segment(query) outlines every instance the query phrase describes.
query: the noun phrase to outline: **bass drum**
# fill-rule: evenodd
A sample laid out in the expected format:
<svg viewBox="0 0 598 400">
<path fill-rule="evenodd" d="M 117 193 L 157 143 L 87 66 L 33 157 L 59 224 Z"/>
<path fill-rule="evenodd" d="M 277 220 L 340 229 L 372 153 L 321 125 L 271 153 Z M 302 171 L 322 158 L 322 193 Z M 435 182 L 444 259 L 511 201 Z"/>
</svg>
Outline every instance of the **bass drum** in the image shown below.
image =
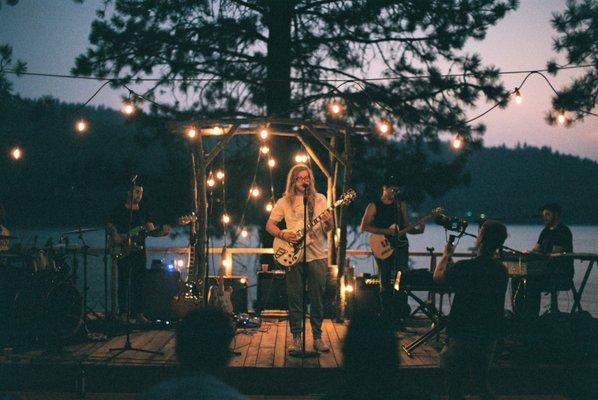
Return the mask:
<svg viewBox="0 0 598 400">
<path fill-rule="evenodd" d="M 36 274 L 32 281 L 17 293 L 13 303 L 12 318 L 14 323 L 15 333 L 37 340 L 44 341 L 67 339 L 75 335 L 83 323 L 83 299 L 76 287 L 67 281 L 56 281 L 54 274 Z"/>
</svg>

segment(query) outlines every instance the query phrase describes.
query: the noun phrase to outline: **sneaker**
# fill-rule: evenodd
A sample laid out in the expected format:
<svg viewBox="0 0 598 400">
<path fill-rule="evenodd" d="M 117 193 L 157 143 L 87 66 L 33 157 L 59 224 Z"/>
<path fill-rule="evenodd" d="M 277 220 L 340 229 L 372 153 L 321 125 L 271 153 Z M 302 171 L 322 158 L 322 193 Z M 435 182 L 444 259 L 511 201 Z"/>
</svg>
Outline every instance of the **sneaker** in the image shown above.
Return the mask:
<svg viewBox="0 0 598 400">
<path fill-rule="evenodd" d="M 301 335 L 293 335 L 293 339 L 291 344 L 288 348 L 289 352 L 297 352 L 301 351 L 302 347 L 302 340 Z"/>
<path fill-rule="evenodd" d="M 328 345 L 324 343 L 322 339 L 320 338 L 316 339 L 314 339 L 314 341 L 313 346 L 315 351 L 320 352 L 328 352 L 330 349 Z"/>
</svg>

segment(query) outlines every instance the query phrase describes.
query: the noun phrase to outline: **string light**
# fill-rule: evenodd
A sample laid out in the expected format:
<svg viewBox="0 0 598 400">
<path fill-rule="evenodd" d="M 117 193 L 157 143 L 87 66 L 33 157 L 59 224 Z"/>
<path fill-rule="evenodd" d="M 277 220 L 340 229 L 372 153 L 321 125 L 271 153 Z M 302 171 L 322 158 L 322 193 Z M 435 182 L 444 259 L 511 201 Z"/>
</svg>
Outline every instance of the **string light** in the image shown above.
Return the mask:
<svg viewBox="0 0 598 400">
<path fill-rule="evenodd" d="M 268 138 L 269 134 L 269 130 L 266 128 L 264 128 L 260 130 L 259 134 L 260 138 L 264 140 Z"/>
<path fill-rule="evenodd" d="M 276 166 L 276 162 L 275 159 L 271 158 L 268 161 L 268 165 L 270 168 L 274 168 Z"/>
<path fill-rule="evenodd" d="M 224 133 L 224 129 L 222 127 L 218 126 L 214 126 L 212 129 L 212 134 L 215 135 L 222 135 Z"/>
<path fill-rule="evenodd" d="M 331 115 L 336 117 L 341 115 L 344 111 L 344 107 L 342 103 L 338 100 L 334 100 L 330 102 L 328 106 L 328 110 Z"/>
<path fill-rule="evenodd" d="M 268 154 L 270 150 L 268 146 L 262 146 L 260 149 L 261 153 L 264 154 Z"/>
<path fill-rule="evenodd" d="M 253 187 L 250 191 L 250 195 L 255 198 L 258 198 L 260 196 L 261 192 L 259 188 L 257 187 Z"/>
<path fill-rule="evenodd" d="M 194 139 L 197 135 L 197 130 L 193 127 L 187 129 L 186 134 L 189 137 L 187 138 Z"/>
<path fill-rule="evenodd" d="M 86 132 L 88 129 L 88 122 L 83 119 L 81 119 L 77 121 L 75 125 L 75 128 L 77 132 L 82 133 Z"/>
<path fill-rule="evenodd" d="M 463 146 L 464 143 L 462 138 L 458 135 L 452 140 L 451 146 L 456 150 L 460 150 Z"/>
<path fill-rule="evenodd" d="M 247 229 L 245 228 L 244 227 L 241 231 L 241 235 L 243 238 L 247 238 L 249 234 L 248 233 Z"/>
<path fill-rule="evenodd" d="M 557 121 L 559 125 L 564 125 L 567 120 L 566 116 L 564 111 L 560 111 L 557 117 Z"/>
<path fill-rule="evenodd" d="M 265 209 L 267 212 L 271 212 L 273 208 L 273 206 L 272 202 L 268 202 L 265 207 Z"/>
<path fill-rule="evenodd" d="M 206 182 L 209 187 L 212 188 L 214 187 L 216 182 L 215 181 L 212 171 L 210 171 L 208 177 L 207 181 Z"/>
<path fill-rule="evenodd" d="M 243 277 L 244 278 L 240 278 L 239 281 L 242 285 L 245 285 L 247 282 L 247 278 Z"/>
<path fill-rule="evenodd" d="M 230 261 L 227 259 L 223 259 L 221 263 L 223 267 L 228 268 L 230 267 Z"/>
<path fill-rule="evenodd" d="M 514 92 L 515 97 L 515 101 L 517 104 L 521 104 L 523 100 L 523 99 L 519 90 L 519 88 L 516 88 Z"/>
<path fill-rule="evenodd" d="M 354 290 L 353 286 L 349 284 L 350 285 L 346 285 L 344 290 L 348 293 L 352 293 Z"/>
<path fill-rule="evenodd" d="M 130 100 L 125 100 L 122 105 L 121 110 L 122 113 L 128 116 L 129 116 L 135 113 L 136 109 L 134 103 Z"/>
<path fill-rule="evenodd" d="M 184 265 L 184 261 L 180 259 L 176 261 L 176 266 L 180 268 L 182 268 Z"/>
<path fill-rule="evenodd" d="M 225 213 L 222 216 L 222 221 L 224 224 L 228 224 L 229 223 L 231 219 L 229 215 Z"/>
<path fill-rule="evenodd" d="M 392 125 L 389 120 L 383 119 L 376 124 L 376 127 L 377 131 L 383 135 L 390 135 L 392 131 Z"/>
<path fill-rule="evenodd" d="M 23 154 L 23 152 L 20 147 L 14 147 L 10 152 L 11 157 L 15 160 L 18 160 L 22 158 Z"/>
<path fill-rule="evenodd" d="M 306 163 L 308 160 L 308 156 L 302 153 L 300 153 L 295 156 L 295 162 L 298 163 Z"/>
<path fill-rule="evenodd" d="M 224 172 L 222 170 L 218 170 L 216 173 L 216 178 L 220 180 L 223 180 L 225 176 Z"/>
</svg>

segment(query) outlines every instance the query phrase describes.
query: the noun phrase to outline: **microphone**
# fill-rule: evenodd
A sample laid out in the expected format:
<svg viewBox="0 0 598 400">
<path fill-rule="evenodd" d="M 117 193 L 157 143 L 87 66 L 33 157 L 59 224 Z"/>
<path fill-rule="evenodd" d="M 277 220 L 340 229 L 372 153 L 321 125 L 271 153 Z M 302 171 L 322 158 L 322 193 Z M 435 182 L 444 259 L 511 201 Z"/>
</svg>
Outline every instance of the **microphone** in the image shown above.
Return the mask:
<svg viewBox="0 0 598 400">
<path fill-rule="evenodd" d="M 131 183 L 135 183 L 136 179 L 137 181 L 138 176 L 139 175 L 135 174 L 132 176 Z"/>
</svg>

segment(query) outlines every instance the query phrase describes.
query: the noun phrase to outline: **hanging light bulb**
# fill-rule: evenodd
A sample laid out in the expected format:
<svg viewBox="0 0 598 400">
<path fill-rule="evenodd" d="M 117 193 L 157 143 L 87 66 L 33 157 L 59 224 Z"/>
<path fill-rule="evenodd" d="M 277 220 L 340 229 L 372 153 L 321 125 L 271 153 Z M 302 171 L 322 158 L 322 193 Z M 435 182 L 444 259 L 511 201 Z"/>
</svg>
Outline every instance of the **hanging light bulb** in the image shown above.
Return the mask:
<svg viewBox="0 0 598 400">
<path fill-rule="evenodd" d="M 308 161 L 308 157 L 306 154 L 300 153 L 295 156 L 295 162 L 298 163 L 305 163 Z"/>
<path fill-rule="evenodd" d="M 187 135 L 189 139 L 194 139 L 197 135 L 197 130 L 193 127 L 191 127 L 186 130 L 186 135 Z"/>
<path fill-rule="evenodd" d="M 382 119 L 376 124 L 376 128 L 379 133 L 386 136 L 390 135 L 392 132 L 392 125 L 390 121 L 385 119 Z"/>
<path fill-rule="evenodd" d="M 128 116 L 129 116 L 135 113 L 136 109 L 135 105 L 134 104 L 131 100 L 125 100 L 122 105 L 121 110 L 122 113 Z"/>
<path fill-rule="evenodd" d="M 458 135 L 454 137 L 451 143 L 452 148 L 455 150 L 460 150 L 463 146 L 464 142 L 462 138 Z"/>
<path fill-rule="evenodd" d="M 245 285 L 247 282 L 247 278 L 243 277 L 244 278 L 240 278 L 239 281 L 242 285 Z"/>
<path fill-rule="evenodd" d="M 521 104 L 523 100 L 523 99 L 520 92 L 518 88 L 516 88 L 514 93 L 515 97 L 515 101 L 517 104 Z"/>
<path fill-rule="evenodd" d="M 79 119 L 75 124 L 75 128 L 78 133 L 83 133 L 87 131 L 88 129 L 88 122 L 83 119 Z"/>
<path fill-rule="evenodd" d="M 267 212 L 271 212 L 273 208 L 273 206 L 272 202 L 268 202 L 265 207 L 265 209 Z"/>
<path fill-rule="evenodd" d="M 180 259 L 176 261 L 176 266 L 180 268 L 182 268 L 184 265 L 184 261 L 181 259 Z"/>
<path fill-rule="evenodd" d="M 334 100 L 329 103 L 328 110 L 331 115 L 336 117 L 340 116 L 343 112 L 344 111 L 344 107 L 342 103 L 338 100 Z"/>
<path fill-rule="evenodd" d="M 247 238 L 249 234 L 248 233 L 247 229 L 245 228 L 244 227 L 241 231 L 241 235 L 243 238 Z"/>
<path fill-rule="evenodd" d="M 566 116 L 564 111 L 560 111 L 557 117 L 557 121 L 559 125 L 564 125 L 567 120 Z"/>
<path fill-rule="evenodd" d="M 10 152 L 11 157 L 15 160 L 18 160 L 22 158 L 23 154 L 23 152 L 19 146 L 12 148 Z"/>
<path fill-rule="evenodd" d="M 349 284 L 345 286 L 344 290 L 348 293 L 352 293 L 354 290 L 353 286 Z"/>
<path fill-rule="evenodd" d="M 257 187 L 253 187 L 250 191 L 250 195 L 255 198 L 258 198 L 260 196 L 261 192 L 259 188 Z"/>
<path fill-rule="evenodd" d="M 223 259 L 221 263 L 223 267 L 228 268 L 230 267 L 230 261 L 227 259 Z"/>
<path fill-rule="evenodd" d="M 269 134 L 269 130 L 266 128 L 264 128 L 260 130 L 259 134 L 260 138 L 264 140 L 268 138 Z"/>
<path fill-rule="evenodd" d="M 275 159 L 271 158 L 268 161 L 268 166 L 271 168 L 275 167 L 276 163 Z"/>
<path fill-rule="evenodd" d="M 218 126 L 214 126 L 212 129 L 212 134 L 215 135 L 222 135 L 224 133 L 224 129 L 222 127 Z"/>
<path fill-rule="evenodd" d="M 222 216 L 222 221 L 224 224 L 228 224 L 230 221 L 230 216 L 226 213 L 225 212 Z"/>
<path fill-rule="evenodd" d="M 223 180 L 225 176 L 224 172 L 222 170 L 218 170 L 216 173 L 216 178 L 220 180 Z"/>
<path fill-rule="evenodd" d="M 260 149 L 261 153 L 264 154 L 268 154 L 270 150 L 268 146 L 262 146 Z"/>
<path fill-rule="evenodd" d="M 216 183 L 212 171 L 210 171 L 208 177 L 208 178 L 206 182 L 209 187 L 212 188 L 214 187 Z"/>
</svg>

